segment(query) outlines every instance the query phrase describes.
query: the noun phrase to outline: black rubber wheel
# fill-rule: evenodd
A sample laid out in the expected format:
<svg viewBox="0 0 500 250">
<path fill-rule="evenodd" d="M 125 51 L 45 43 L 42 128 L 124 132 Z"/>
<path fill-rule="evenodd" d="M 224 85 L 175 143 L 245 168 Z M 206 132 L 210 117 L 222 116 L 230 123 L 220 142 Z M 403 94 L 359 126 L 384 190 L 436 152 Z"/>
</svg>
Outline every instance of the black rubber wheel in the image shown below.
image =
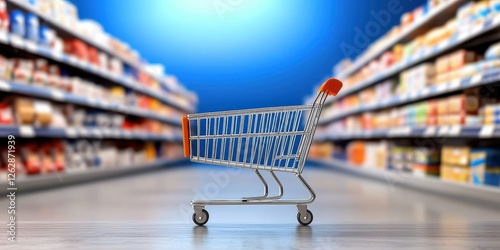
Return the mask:
<svg viewBox="0 0 500 250">
<path fill-rule="evenodd" d="M 307 214 L 306 216 L 302 216 L 300 212 L 297 213 L 297 219 L 300 224 L 304 226 L 306 226 L 313 222 L 313 215 L 311 211 L 309 210 L 307 210 Z"/>
<path fill-rule="evenodd" d="M 204 225 L 208 222 L 209 218 L 209 213 L 204 209 L 202 209 L 202 216 L 197 218 L 196 213 L 193 213 L 192 220 L 193 218 L 193 222 L 199 226 L 203 226 Z"/>
</svg>

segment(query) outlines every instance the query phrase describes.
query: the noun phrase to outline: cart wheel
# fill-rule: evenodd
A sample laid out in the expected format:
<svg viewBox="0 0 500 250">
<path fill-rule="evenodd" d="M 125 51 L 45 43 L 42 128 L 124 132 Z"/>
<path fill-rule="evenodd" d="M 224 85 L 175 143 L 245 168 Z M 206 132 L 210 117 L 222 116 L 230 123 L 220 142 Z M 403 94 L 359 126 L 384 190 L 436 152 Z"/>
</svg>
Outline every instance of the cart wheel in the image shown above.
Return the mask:
<svg viewBox="0 0 500 250">
<path fill-rule="evenodd" d="M 297 214 L 297 219 L 300 224 L 304 226 L 306 226 L 313 222 L 313 215 L 311 211 L 309 210 L 307 210 L 307 214 L 308 215 L 304 216 L 299 212 Z"/>
<path fill-rule="evenodd" d="M 199 226 L 202 226 L 208 222 L 209 218 L 209 213 L 204 209 L 202 209 L 202 216 L 196 216 L 196 213 L 193 213 L 192 220 L 193 218 L 193 222 Z"/>
</svg>

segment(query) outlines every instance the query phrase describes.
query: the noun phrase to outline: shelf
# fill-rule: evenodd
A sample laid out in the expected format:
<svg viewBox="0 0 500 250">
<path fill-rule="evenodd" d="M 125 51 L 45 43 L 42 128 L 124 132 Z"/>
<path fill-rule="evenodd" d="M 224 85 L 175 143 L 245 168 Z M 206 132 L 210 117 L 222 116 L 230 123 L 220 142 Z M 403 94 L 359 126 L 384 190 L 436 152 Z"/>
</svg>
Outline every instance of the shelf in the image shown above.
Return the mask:
<svg viewBox="0 0 500 250">
<path fill-rule="evenodd" d="M 7 0 L 8 3 L 10 3 L 16 7 L 36 15 L 42 20 L 47 23 L 56 30 L 63 33 L 71 36 L 81 40 L 90 45 L 110 55 L 119 59 L 126 64 L 131 66 L 142 71 L 146 72 L 158 81 L 164 81 L 160 77 L 150 73 L 138 62 L 135 62 L 123 57 L 106 47 L 99 44 L 77 32 L 69 27 L 66 27 L 60 24 L 52 18 L 45 15 L 32 6 L 26 2 L 18 0 Z"/>
<path fill-rule="evenodd" d="M 409 173 L 384 170 L 363 168 L 349 164 L 343 161 L 332 159 L 309 159 L 309 161 L 334 168 L 336 170 L 363 177 L 377 180 L 386 184 L 388 188 L 393 189 L 393 190 L 400 186 L 438 194 L 457 199 L 466 202 L 471 202 L 491 205 L 496 207 L 500 207 L 500 188 L 484 186 L 476 186 L 471 184 L 454 182 L 443 180 L 436 177 L 420 177 L 414 176 Z"/>
<path fill-rule="evenodd" d="M 165 117 L 152 112 L 139 109 L 135 107 L 129 107 L 110 103 L 104 100 L 92 99 L 75 95 L 58 90 L 27 84 L 19 83 L 11 81 L 6 81 L 0 80 L 0 91 L 20 94 L 48 99 L 56 101 L 75 104 L 124 114 L 153 119 L 177 126 L 181 126 L 180 119 L 181 118 Z"/>
<path fill-rule="evenodd" d="M 356 62 L 347 69 L 342 72 L 336 77 L 342 79 L 348 76 L 361 69 L 365 65 L 373 59 L 378 57 L 398 43 L 404 42 L 416 37 L 419 32 L 423 29 L 427 28 L 427 31 L 431 27 L 436 26 L 434 24 L 445 16 L 449 16 L 451 14 L 455 14 L 457 9 L 466 1 L 460 0 L 456 1 L 452 0 L 442 4 L 427 14 L 427 15 L 415 22 L 401 33 L 393 38 L 378 50 L 355 61 Z"/>
<path fill-rule="evenodd" d="M 62 63 L 108 80 L 122 86 L 157 99 L 164 103 L 185 111 L 189 112 L 193 111 L 193 109 L 184 105 L 174 102 L 168 98 L 168 95 L 164 93 L 158 93 L 153 90 L 144 87 L 139 83 L 128 77 L 122 76 L 118 76 L 101 69 L 90 63 L 82 61 L 74 57 L 62 53 L 58 53 L 45 46 L 41 46 L 37 44 L 18 37 L 12 36 L 9 34 L 2 33 L 0 36 L 0 44 L 11 46 L 16 49 L 24 51 L 34 55 L 50 59 Z"/>
<path fill-rule="evenodd" d="M 493 20 L 489 20 L 484 23 L 483 27 L 471 30 L 469 34 L 465 35 L 459 37 L 455 36 L 451 39 L 443 42 L 436 47 L 423 52 L 396 64 L 384 71 L 352 86 L 352 87 L 343 89 L 336 97 L 327 99 L 326 103 L 332 102 L 339 99 L 356 92 L 371 86 L 376 83 L 385 80 L 402 71 L 420 63 L 430 60 L 456 48 L 461 45 L 469 41 L 482 35 L 497 29 L 500 28 L 500 14 Z"/>
<path fill-rule="evenodd" d="M 452 138 L 456 137 L 463 138 L 480 138 L 484 139 L 489 138 L 500 138 L 500 125 L 480 125 L 476 126 L 468 125 L 452 125 L 448 126 L 437 126 L 415 127 L 403 127 L 388 129 L 369 130 L 361 132 L 355 132 L 343 131 L 340 133 L 331 133 L 317 134 L 314 139 L 315 141 L 334 140 L 368 139 L 385 138 Z"/>
<path fill-rule="evenodd" d="M 99 180 L 114 177 L 143 172 L 170 166 L 177 165 L 186 161 L 185 159 L 169 160 L 162 159 L 151 163 L 146 163 L 141 165 L 106 169 L 94 168 L 82 170 L 72 170 L 60 173 L 44 174 L 29 176 L 20 176 L 16 178 L 16 182 L 17 192 L 22 192 L 22 193 L 44 189 L 65 186 L 80 183 Z M 0 182 L 2 196 L 7 193 L 7 183 L 4 181 Z"/>
<path fill-rule="evenodd" d="M 35 127 L 27 125 L 15 126 L 8 126 L 0 125 L 0 137 L 7 137 L 8 135 L 12 135 L 16 137 L 27 138 L 43 137 L 56 138 L 67 138 L 74 139 L 83 138 L 106 139 L 142 140 L 159 141 L 165 141 L 180 142 L 182 137 L 175 135 L 171 136 L 155 134 L 144 132 L 135 132 L 111 128 L 93 128 L 89 127 L 77 128 L 72 127 L 62 128 L 49 128 Z"/>
<path fill-rule="evenodd" d="M 346 117 L 364 112 L 377 110 L 401 105 L 423 100 L 442 95 L 448 94 L 470 88 L 495 83 L 500 82 L 500 69 L 496 69 L 473 75 L 475 76 L 455 80 L 447 83 L 420 89 L 402 96 L 394 96 L 389 99 L 385 99 L 373 104 L 367 105 L 360 105 L 359 107 L 341 112 L 334 115 L 323 117 L 319 122 L 320 125 L 326 124 Z"/>
</svg>

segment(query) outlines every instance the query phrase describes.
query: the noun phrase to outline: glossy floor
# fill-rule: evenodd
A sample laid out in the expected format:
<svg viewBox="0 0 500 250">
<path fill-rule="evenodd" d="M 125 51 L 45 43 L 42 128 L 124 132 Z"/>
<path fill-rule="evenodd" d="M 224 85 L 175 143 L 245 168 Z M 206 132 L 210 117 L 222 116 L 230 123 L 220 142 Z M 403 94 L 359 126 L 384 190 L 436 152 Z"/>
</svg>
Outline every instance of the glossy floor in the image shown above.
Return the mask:
<svg viewBox="0 0 500 250">
<path fill-rule="evenodd" d="M 306 167 L 304 175 L 319 197 L 309 208 L 314 214 L 314 220 L 310 227 L 297 226 L 295 206 L 206 206 L 211 216 L 206 227 L 195 227 L 191 220 L 192 210 L 188 202 L 192 199 L 234 198 L 259 195 L 262 189 L 256 176 L 249 170 L 225 168 L 208 168 L 198 165 L 188 165 L 134 176 L 18 195 L 18 242 L 13 249 L 223 249 L 245 248 L 250 249 L 266 248 L 305 249 L 386 249 L 395 248 L 433 249 L 437 248 L 486 250 L 495 249 L 500 245 L 500 209 L 407 189 L 400 187 L 394 182 L 377 182 L 348 175 L 320 167 Z M 278 173 L 285 187 L 285 198 L 300 198 L 308 196 L 292 174 Z M 0 207 L 7 207 L 7 200 L 1 199 Z M 0 214 L 2 221 L 7 221 L 7 212 Z M 1 240 L 0 246 L 7 246 L 7 240 Z M 269 192 L 278 192 L 274 186 Z"/>
</svg>

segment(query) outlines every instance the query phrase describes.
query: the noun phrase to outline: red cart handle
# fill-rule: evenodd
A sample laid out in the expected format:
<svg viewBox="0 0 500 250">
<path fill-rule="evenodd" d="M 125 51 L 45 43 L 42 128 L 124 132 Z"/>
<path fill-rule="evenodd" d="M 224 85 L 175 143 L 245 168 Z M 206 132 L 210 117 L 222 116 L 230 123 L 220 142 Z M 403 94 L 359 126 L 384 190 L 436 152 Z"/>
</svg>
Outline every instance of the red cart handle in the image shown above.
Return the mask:
<svg viewBox="0 0 500 250">
<path fill-rule="evenodd" d="M 330 78 L 322 84 L 323 85 L 319 88 L 318 92 L 324 92 L 329 95 L 333 95 L 336 96 L 341 89 L 343 85 L 343 83 L 339 80 L 334 78 Z"/>
<path fill-rule="evenodd" d="M 184 153 L 184 157 L 188 157 L 190 156 L 190 152 L 189 133 L 189 121 L 187 116 L 184 116 L 182 119 L 182 125 L 183 141 Z"/>
</svg>

